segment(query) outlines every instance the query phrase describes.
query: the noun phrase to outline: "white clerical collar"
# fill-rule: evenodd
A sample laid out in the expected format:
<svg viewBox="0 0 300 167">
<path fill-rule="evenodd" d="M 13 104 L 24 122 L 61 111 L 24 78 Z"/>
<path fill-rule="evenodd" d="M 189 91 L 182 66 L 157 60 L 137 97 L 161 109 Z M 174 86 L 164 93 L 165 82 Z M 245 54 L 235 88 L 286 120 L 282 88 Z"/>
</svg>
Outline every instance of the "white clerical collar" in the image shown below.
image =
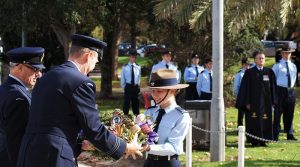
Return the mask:
<svg viewBox="0 0 300 167">
<path fill-rule="evenodd" d="M 74 64 L 78 70 L 80 72 L 81 72 L 79 67 L 78 66 L 74 61 L 70 60 L 67 60 L 70 62 Z"/>
<path fill-rule="evenodd" d="M 28 90 L 27 86 L 19 79 L 11 74 L 9 74 L 9 78 L 10 77 L 16 80 L 17 81 Z"/>
</svg>

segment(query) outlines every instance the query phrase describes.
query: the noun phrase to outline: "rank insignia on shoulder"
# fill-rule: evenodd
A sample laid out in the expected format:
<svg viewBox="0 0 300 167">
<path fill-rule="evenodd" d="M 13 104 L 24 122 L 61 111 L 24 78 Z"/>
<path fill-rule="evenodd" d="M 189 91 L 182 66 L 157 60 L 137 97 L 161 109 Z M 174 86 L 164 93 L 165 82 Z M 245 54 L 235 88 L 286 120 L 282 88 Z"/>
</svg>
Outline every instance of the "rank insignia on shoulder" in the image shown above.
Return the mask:
<svg viewBox="0 0 300 167">
<path fill-rule="evenodd" d="M 93 87 L 95 86 L 91 83 L 87 83 L 87 86 Z"/>
<path fill-rule="evenodd" d="M 24 100 L 24 98 L 16 98 L 16 100 Z"/>
</svg>

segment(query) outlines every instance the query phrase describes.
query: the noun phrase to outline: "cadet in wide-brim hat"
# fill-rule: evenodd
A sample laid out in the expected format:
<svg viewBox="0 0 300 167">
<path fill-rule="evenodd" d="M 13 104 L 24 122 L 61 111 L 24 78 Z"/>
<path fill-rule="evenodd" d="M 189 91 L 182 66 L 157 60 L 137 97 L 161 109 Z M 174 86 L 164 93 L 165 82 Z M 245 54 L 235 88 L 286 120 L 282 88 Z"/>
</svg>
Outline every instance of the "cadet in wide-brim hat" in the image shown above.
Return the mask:
<svg viewBox="0 0 300 167">
<path fill-rule="evenodd" d="M 165 69 L 161 69 L 152 73 L 149 87 L 151 90 L 151 95 L 158 105 L 150 107 L 146 110 L 145 115 L 149 116 L 154 122 L 155 126 L 153 127 L 153 131 L 157 133 L 159 137 L 156 144 L 145 144 L 142 149 L 148 152 L 148 156 L 143 167 L 169 166 L 173 167 L 178 166 L 182 166 L 179 160 L 179 156 L 183 153 L 183 147 L 182 143 L 187 133 L 189 125 L 190 118 L 189 113 L 177 105 L 175 98 L 176 93 L 178 89 L 183 89 L 189 86 L 188 84 L 178 84 L 176 77 L 176 71 L 172 70 Z"/>
<path fill-rule="evenodd" d="M 151 78 L 149 88 L 153 89 L 157 88 L 164 89 L 181 89 L 185 88 L 189 86 L 188 84 L 178 84 L 176 76 L 176 71 L 174 70 L 165 69 L 161 69 L 151 74 Z"/>
</svg>

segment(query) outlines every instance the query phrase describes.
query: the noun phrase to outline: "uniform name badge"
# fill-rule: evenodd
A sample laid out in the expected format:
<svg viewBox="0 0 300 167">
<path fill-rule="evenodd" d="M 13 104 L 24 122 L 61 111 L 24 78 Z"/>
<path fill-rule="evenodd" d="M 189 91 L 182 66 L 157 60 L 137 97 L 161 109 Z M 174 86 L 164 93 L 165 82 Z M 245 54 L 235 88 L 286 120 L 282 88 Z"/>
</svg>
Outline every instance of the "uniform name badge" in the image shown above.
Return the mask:
<svg viewBox="0 0 300 167">
<path fill-rule="evenodd" d="M 269 81 L 269 76 L 267 75 L 263 75 L 263 81 Z"/>
</svg>

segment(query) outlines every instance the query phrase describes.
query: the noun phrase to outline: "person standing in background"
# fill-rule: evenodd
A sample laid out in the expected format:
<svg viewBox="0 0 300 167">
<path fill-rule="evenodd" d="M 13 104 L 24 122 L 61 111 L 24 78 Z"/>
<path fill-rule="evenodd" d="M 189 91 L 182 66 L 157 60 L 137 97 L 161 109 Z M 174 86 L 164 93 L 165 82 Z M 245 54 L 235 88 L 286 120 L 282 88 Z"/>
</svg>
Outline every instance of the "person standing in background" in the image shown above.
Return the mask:
<svg viewBox="0 0 300 167">
<path fill-rule="evenodd" d="M 264 53 L 259 51 L 254 51 L 253 55 L 256 66 L 249 69 L 245 71 L 238 94 L 236 102 L 236 108 L 240 109 L 245 110 L 245 118 L 246 132 L 261 138 L 272 140 L 273 138 L 272 117 L 273 107 L 277 104 L 276 98 L 277 94 L 276 89 L 276 77 L 272 69 L 264 67 L 265 61 L 265 57 Z M 247 136 L 247 142 L 249 142 L 254 146 L 267 146 L 265 141 L 258 140 L 251 137 Z"/>
<path fill-rule="evenodd" d="M 196 86 L 200 101 L 201 100 L 211 100 L 212 96 L 212 75 L 213 77 L 212 68 L 212 59 L 210 58 L 206 58 L 205 61 L 205 66 L 206 68 L 200 73 L 198 77 L 197 84 Z"/>
<path fill-rule="evenodd" d="M 176 66 L 171 62 L 172 58 L 172 52 L 168 49 L 164 49 L 161 53 L 161 55 L 162 61 L 161 61 L 158 63 L 152 66 L 151 74 L 154 72 L 160 69 L 168 69 L 176 71 L 176 76 L 178 83 L 180 83 L 180 79 L 181 77 Z M 151 81 L 151 76 L 150 74 L 150 79 Z"/>
<path fill-rule="evenodd" d="M 242 67 L 235 76 L 234 79 L 234 96 L 237 97 L 239 89 L 240 89 L 240 85 L 243 77 L 246 70 L 249 69 L 250 64 L 248 58 L 243 58 L 241 61 Z M 238 109 L 238 121 L 237 119 L 238 126 L 243 126 L 243 122 L 244 112 L 246 112 L 241 109 Z"/>
<path fill-rule="evenodd" d="M 292 127 L 293 127 L 294 110 L 295 110 L 296 97 L 294 87 L 296 83 L 297 68 L 296 68 L 295 64 L 291 62 L 291 53 L 295 51 L 289 47 L 284 47 L 286 48 L 282 48 L 281 54 L 282 58 L 279 63 L 274 64 L 272 68 L 274 72 L 276 77 L 278 96 L 278 104 L 275 111 L 274 118 L 273 128 L 274 132 L 274 140 L 278 140 L 280 128 L 281 116 L 283 114 L 284 132 L 288 134 L 287 135 L 287 140 L 298 140 L 294 137 L 293 133 L 294 131 Z"/>
<path fill-rule="evenodd" d="M 185 68 L 184 75 L 184 80 L 186 83 L 190 85 L 190 86 L 186 88 L 186 92 L 185 97 L 186 100 L 195 100 L 199 98 L 199 96 L 197 92 L 197 88 L 196 87 L 199 74 L 205 69 L 203 67 L 199 65 L 200 59 L 199 55 L 195 53 L 193 53 L 192 56 L 192 61 L 191 65 L 190 65 Z"/>
<path fill-rule="evenodd" d="M 129 62 L 122 67 L 121 78 L 121 87 L 123 88 L 124 92 L 124 98 L 123 111 L 125 115 L 128 115 L 130 106 L 130 102 L 131 104 L 133 113 L 136 117 L 139 113 L 139 104 L 140 102 L 138 97 L 140 90 L 141 71 L 141 67 L 137 64 L 136 65 L 137 54 L 136 50 L 130 50 L 129 57 Z"/>
</svg>

